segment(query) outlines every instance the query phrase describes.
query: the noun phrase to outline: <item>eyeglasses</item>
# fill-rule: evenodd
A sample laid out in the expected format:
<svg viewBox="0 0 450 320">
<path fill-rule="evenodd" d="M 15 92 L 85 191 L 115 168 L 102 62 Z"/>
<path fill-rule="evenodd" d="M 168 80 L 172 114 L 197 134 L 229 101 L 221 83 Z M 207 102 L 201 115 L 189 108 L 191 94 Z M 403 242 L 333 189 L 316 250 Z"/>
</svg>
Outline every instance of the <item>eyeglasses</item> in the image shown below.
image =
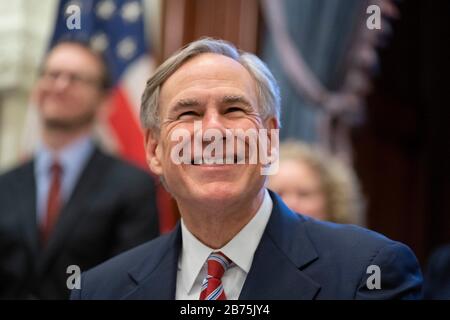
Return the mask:
<svg viewBox="0 0 450 320">
<path fill-rule="evenodd" d="M 87 75 L 77 73 L 58 70 L 43 70 L 41 73 L 41 78 L 45 80 L 51 81 L 55 81 L 62 76 L 68 80 L 69 84 L 78 85 L 99 86 L 101 85 L 101 81 L 99 78 Z"/>
</svg>

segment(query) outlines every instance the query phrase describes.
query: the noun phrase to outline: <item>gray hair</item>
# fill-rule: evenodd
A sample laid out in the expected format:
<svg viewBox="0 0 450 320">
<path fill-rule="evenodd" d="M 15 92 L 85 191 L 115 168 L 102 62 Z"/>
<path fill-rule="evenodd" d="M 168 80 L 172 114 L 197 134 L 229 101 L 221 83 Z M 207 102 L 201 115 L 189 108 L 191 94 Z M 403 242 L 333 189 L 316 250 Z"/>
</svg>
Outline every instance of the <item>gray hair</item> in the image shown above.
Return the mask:
<svg viewBox="0 0 450 320">
<path fill-rule="evenodd" d="M 177 70 L 188 60 L 203 53 L 214 53 L 228 57 L 240 63 L 251 75 L 256 83 L 257 96 L 260 109 L 259 112 L 264 120 L 271 116 L 275 118 L 279 126 L 280 124 L 280 96 L 278 84 L 270 71 L 264 63 L 256 55 L 238 50 L 234 45 L 226 41 L 209 38 L 203 38 L 187 45 L 174 54 L 158 67 L 154 74 L 147 82 L 142 98 L 140 116 L 142 128 L 155 130 L 159 132 L 160 125 L 159 112 L 159 97 L 161 85 Z"/>
</svg>

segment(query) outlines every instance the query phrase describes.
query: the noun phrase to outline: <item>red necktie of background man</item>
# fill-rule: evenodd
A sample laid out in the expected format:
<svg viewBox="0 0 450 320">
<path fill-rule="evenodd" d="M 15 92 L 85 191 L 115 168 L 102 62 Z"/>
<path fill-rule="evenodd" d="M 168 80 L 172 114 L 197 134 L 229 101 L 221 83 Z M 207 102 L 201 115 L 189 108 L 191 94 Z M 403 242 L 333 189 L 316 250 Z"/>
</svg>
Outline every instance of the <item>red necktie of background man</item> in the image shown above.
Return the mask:
<svg viewBox="0 0 450 320">
<path fill-rule="evenodd" d="M 43 244 L 46 244 L 56 223 L 61 206 L 61 188 L 62 168 L 60 164 L 55 160 L 50 168 L 51 182 L 48 194 L 46 212 L 42 229 L 42 236 Z"/>
</svg>

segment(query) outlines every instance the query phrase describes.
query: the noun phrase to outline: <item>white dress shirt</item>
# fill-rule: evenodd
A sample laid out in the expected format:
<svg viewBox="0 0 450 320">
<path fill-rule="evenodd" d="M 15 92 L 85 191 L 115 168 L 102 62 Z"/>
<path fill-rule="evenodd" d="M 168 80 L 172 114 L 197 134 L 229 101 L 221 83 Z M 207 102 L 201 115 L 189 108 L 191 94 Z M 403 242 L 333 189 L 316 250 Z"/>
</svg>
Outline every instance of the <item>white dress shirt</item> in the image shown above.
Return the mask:
<svg viewBox="0 0 450 320">
<path fill-rule="evenodd" d="M 184 223 L 183 219 L 181 219 L 182 242 L 182 248 L 178 262 L 176 293 L 176 300 L 198 300 L 200 295 L 202 283 L 207 274 L 207 259 L 210 254 L 215 251 L 220 251 L 233 261 L 232 265 L 224 274 L 222 278 L 222 282 L 225 293 L 228 300 L 237 300 L 239 296 L 253 261 L 253 257 L 264 231 L 270 217 L 273 205 L 271 198 L 266 188 L 262 204 L 255 215 L 239 233 L 223 247 L 215 250 L 205 245 L 196 238 L 187 228 Z"/>
</svg>

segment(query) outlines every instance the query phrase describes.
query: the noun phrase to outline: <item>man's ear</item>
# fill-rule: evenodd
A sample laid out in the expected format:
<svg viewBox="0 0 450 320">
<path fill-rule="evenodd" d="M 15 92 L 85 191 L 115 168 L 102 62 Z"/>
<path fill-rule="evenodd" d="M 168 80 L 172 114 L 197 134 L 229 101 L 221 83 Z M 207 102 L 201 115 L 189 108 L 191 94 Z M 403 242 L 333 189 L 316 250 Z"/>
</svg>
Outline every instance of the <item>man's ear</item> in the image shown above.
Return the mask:
<svg viewBox="0 0 450 320">
<path fill-rule="evenodd" d="M 147 162 L 149 166 L 151 171 L 160 177 L 163 173 L 161 162 L 161 153 L 158 136 L 155 133 L 155 132 L 147 128 L 144 133 L 145 135 L 145 146 Z"/>
<path fill-rule="evenodd" d="M 267 130 L 267 136 L 268 140 L 270 143 L 271 148 L 275 147 L 278 151 L 279 143 L 279 123 L 275 117 L 269 117 L 271 118 L 267 118 L 264 122 L 265 127 Z"/>
<path fill-rule="evenodd" d="M 100 96 L 98 105 L 97 106 L 97 111 L 96 109 L 97 117 L 102 120 L 100 121 L 104 121 L 106 122 L 111 112 L 112 100 L 112 95 L 106 95 L 106 94 Z"/>
<path fill-rule="evenodd" d="M 273 175 L 277 173 L 279 168 L 279 123 L 275 117 L 272 117 L 267 119 L 265 123 L 267 131 L 267 136 L 269 143 L 269 149 L 267 150 L 269 158 L 268 159 L 268 166 L 264 166 L 261 170 L 261 175 Z"/>
<path fill-rule="evenodd" d="M 265 126 L 268 130 L 273 129 L 279 129 L 279 125 L 277 119 L 275 117 L 271 117 L 266 120 L 265 121 Z"/>
</svg>

